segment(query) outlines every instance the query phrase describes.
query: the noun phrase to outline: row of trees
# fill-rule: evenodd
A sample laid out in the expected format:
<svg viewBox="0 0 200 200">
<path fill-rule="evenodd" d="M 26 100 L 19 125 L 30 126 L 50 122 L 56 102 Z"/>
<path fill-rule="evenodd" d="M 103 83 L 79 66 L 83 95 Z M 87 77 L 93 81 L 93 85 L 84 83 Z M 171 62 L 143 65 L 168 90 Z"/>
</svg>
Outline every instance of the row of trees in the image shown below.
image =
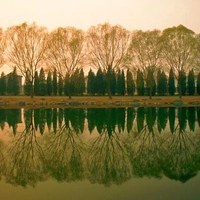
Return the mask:
<svg viewBox="0 0 200 200">
<path fill-rule="evenodd" d="M 198 73 L 197 80 L 196 82 L 193 68 L 189 72 L 187 76 L 185 72 L 186 71 L 182 71 L 177 84 L 176 83 L 174 72 L 172 68 L 170 69 L 169 78 L 166 74 L 163 70 L 158 70 L 156 78 L 154 78 L 151 68 L 148 69 L 147 74 L 147 78 L 145 81 L 143 71 L 138 70 L 136 74 L 136 78 L 134 78 L 130 70 L 127 70 L 125 76 L 124 70 L 120 70 L 116 71 L 109 69 L 107 73 L 100 70 L 102 69 L 97 70 L 96 75 L 90 68 L 87 78 L 87 83 L 84 76 L 83 69 L 78 69 L 73 73 L 71 77 L 71 81 L 69 83 L 69 78 L 67 72 L 64 80 L 60 75 L 59 78 L 56 69 L 54 69 L 53 74 L 49 70 L 46 74 L 42 67 L 39 72 L 35 71 L 35 76 L 34 85 L 33 89 L 36 96 L 67 95 L 81 95 L 85 94 L 92 95 L 104 95 L 108 93 L 108 84 L 107 80 L 109 76 L 110 84 L 110 91 L 111 95 L 118 95 L 122 96 L 126 95 L 132 95 L 136 94 L 142 96 L 147 95 L 152 96 L 157 95 L 161 96 L 168 95 L 174 95 L 177 91 L 182 93 L 180 95 L 193 95 L 197 94 L 200 95 L 200 73 Z M 4 73 L 1 74 L 0 81 L 0 95 L 18 95 L 20 92 L 20 88 L 19 81 L 17 77 L 16 67 L 6 80 Z M 30 79 L 26 79 L 24 86 L 24 95 L 31 95 L 31 83 Z M 179 88 L 181 84 L 181 92 Z"/>
<path fill-rule="evenodd" d="M 33 98 L 34 92 L 34 84 L 36 77 L 36 71 L 39 71 L 42 67 L 47 71 L 51 71 L 52 74 L 55 69 L 57 73 L 64 80 L 66 75 L 70 86 L 74 72 L 88 66 L 107 73 L 106 79 L 107 83 L 107 91 L 110 99 L 112 95 L 110 71 L 117 71 L 125 68 L 130 70 L 134 76 L 139 69 L 143 74 L 144 80 L 148 81 L 151 76 L 155 77 L 159 69 L 164 70 L 167 74 L 173 67 L 175 77 L 177 81 L 181 79 L 182 72 L 188 73 L 189 69 L 194 69 L 195 74 L 199 72 L 200 60 L 200 34 L 196 34 L 191 30 L 181 25 L 163 30 L 143 31 L 129 31 L 119 25 L 113 26 L 107 23 L 93 26 L 86 32 L 72 27 L 60 27 L 50 32 L 44 27 L 37 26 L 35 23 L 29 25 L 25 23 L 20 25 L 9 27 L 5 32 L 0 28 L 0 57 L 1 65 L 5 64 L 16 67 L 20 72 L 24 78 L 30 82 L 30 94 Z M 149 88 L 149 94 L 151 98 L 154 85 L 154 81 L 150 81 Z M 182 96 L 182 85 L 179 83 L 179 95 Z M 69 87 L 68 95 L 71 99 L 71 92 Z"/>
</svg>

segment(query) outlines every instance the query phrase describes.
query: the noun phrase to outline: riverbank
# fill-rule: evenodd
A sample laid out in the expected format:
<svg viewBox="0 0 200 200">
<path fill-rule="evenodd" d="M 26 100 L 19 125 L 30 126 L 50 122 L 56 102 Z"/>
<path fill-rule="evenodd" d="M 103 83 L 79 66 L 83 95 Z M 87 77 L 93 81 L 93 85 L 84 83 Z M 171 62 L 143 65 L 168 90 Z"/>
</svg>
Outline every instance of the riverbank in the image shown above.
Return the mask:
<svg viewBox="0 0 200 200">
<path fill-rule="evenodd" d="M 0 108 L 4 108 L 33 107 L 90 107 L 129 107 L 152 106 L 150 107 L 157 106 L 167 107 L 176 106 L 200 106 L 200 96 L 183 96 L 181 99 L 177 96 L 155 96 L 151 99 L 147 96 L 115 96 L 110 99 L 106 96 L 74 96 L 70 99 L 65 96 L 36 96 L 33 98 L 26 96 L 0 96 Z"/>
</svg>

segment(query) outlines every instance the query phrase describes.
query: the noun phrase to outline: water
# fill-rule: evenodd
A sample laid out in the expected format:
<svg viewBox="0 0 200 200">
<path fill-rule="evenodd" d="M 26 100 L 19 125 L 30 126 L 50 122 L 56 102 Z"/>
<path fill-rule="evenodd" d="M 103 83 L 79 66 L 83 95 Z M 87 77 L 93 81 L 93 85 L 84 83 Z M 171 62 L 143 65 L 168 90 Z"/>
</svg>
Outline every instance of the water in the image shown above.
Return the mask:
<svg viewBox="0 0 200 200">
<path fill-rule="evenodd" d="M 200 177 L 199 173 L 200 167 L 200 108 L 193 107 L 189 108 L 179 107 L 181 108 L 112 108 L 64 109 L 60 108 L 44 109 L 0 109 L 0 186 L 1 192 L 0 197 L 10 200 L 15 199 L 68 199 L 72 200 L 93 199 L 97 200 L 134 199 L 200 199 Z"/>
</svg>

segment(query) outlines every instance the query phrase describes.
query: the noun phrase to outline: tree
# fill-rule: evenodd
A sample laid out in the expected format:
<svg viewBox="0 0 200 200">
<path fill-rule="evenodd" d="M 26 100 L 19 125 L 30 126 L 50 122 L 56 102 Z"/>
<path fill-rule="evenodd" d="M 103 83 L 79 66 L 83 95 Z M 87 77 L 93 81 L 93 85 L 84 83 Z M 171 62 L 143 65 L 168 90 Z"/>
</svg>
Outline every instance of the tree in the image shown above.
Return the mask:
<svg viewBox="0 0 200 200">
<path fill-rule="evenodd" d="M 81 68 L 79 71 L 78 84 L 79 86 L 78 91 L 79 95 L 83 95 L 83 94 L 85 91 L 85 78 L 83 69 Z"/>
<path fill-rule="evenodd" d="M 194 73 L 193 69 L 189 71 L 187 84 L 188 88 L 188 94 L 190 95 L 194 95 L 195 93 L 195 80 Z"/>
<path fill-rule="evenodd" d="M 96 93 L 99 95 L 105 95 L 106 86 L 105 75 L 102 71 L 100 67 L 97 71 L 95 82 L 96 89 Z"/>
<path fill-rule="evenodd" d="M 147 71 L 146 87 L 147 93 L 148 94 L 150 99 L 151 99 L 154 94 L 155 96 L 156 88 L 156 83 L 155 81 L 152 67 L 149 67 Z"/>
<path fill-rule="evenodd" d="M 48 71 L 47 79 L 46 84 L 46 91 L 47 95 L 50 95 L 48 96 L 52 95 L 53 86 L 52 83 L 52 78 L 51 71 Z"/>
<path fill-rule="evenodd" d="M 174 95 L 176 91 L 175 82 L 175 78 L 173 69 L 172 66 L 169 73 L 168 86 L 168 91 L 170 95 Z"/>
<path fill-rule="evenodd" d="M 126 82 L 127 94 L 130 95 L 134 95 L 135 91 L 135 85 L 132 74 L 128 68 L 126 76 Z"/>
<path fill-rule="evenodd" d="M 85 43 L 84 33 L 82 30 L 76 29 L 72 27 L 68 27 L 66 28 L 59 28 L 51 32 L 49 36 L 48 43 L 48 50 L 46 56 L 46 61 L 48 66 L 53 69 L 56 69 L 57 73 L 61 76 L 64 81 L 64 79 L 67 73 L 69 85 L 70 84 L 71 78 L 71 77 L 76 70 L 77 69 L 82 68 L 82 67 L 84 63 L 84 41 Z M 71 99 L 71 95 L 70 88 L 68 88 L 68 95 Z"/>
<path fill-rule="evenodd" d="M 22 24 L 18 26 L 13 26 L 7 29 L 6 33 L 6 37 L 7 47 L 5 51 L 5 56 L 8 63 L 12 66 L 16 66 L 16 67 L 25 78 L 27 80 L 29 79 L 31 85 L 30 92 L 32 98 L 34 95 L 33 82 L 34 84 L 35 73 L 43 64 L 44 52 L 45 54 L 46 48 L 46 40 L 47 32 L 46 28 L 37 26 L 35 23 L 29 25 L 25 23 Z M 28 75 L 28 77 L 25 76 Z"/>
<path fill-rule="evenodd" d="M 161 95 L 162 96 L 166 94 L 167 92 L 167 78 L 165 73 L 163 69 L 162 72 L 160 69 L 157 74 L 157 91 L 158 95 Z"/>
<path fill-rule="evenodd" d="M 165 47 L 163 50 L 163 54 L 164 62 L 167 64 L 168 68 L 172 68 L 174 69 L 174 73 L 179 83 L 180 81 L 183 77 L 178 77 L 183 75 L 183 71 L 187 72 L 188 70 L 192 68 L 196 68 L 197 66 L 196 60 L 198 52 L 198 44 L 195 33 L 192 30 L 188 29 L 182 25 L 178 25 L 180 26 L 165 29 L 163 32 L 162 36 Z M 183 84 L 179 84 L 179 97 L 181 98 L 183 92 L 182 85 Z"/>
<path fill-rule="evenodd" d="M 12 72 L 8 75 L 7 86 L 7 90 L 8 94 L 13 95 L 18 95 L 19 93 L 20 88 L 19 83 L 18 76 L 17 78 L 16 68 L 14 68 L 13 72 Z"/>
<path fill-rule="evenodd" d="M 67 94 L 69 97 L 69 90 L 71 93 L 75 92 L 72 90 L 70 91 L 71 84 L 72 79 L 73 81 L 72 76 L 73 76 L 72 74 L 70 78 L 71 80 L 69 80 L 69 75 L 67 72 L 64 79 L 64 93 L 67 97 Z M 70 95 L 71 97 L 71 94 Z"/>
<path fill-rule="evenodd" d="M 108 94 L 115 95 L 116 91 L 116 75 L 114 69 L 113 69 L 110 67 L 109 67 L 107 72 L 106 75 L 106 81 L 107 85 L 106 86 L 108 87 L 106 87 Z"/>
<path fill-rule="evenodd" d="M 31 86 L 32 88 L 30 77 L 28 74 L 29 74 L 27 71 L 27 74 L 25 76 L 24 92 L 24 94 L 28 96 L 31 95 Z"/>
<path fill-rule="evenodd" d="M 4 63 L 4 57 L 3 57 L 5 49 L 5 43 L 6 39 L 5 41 L 5 36 L 4 32 L 2 28 L 0 28 L 0 68 Z"/>
<path fill-rule="evenodd" d="M 57 74 L 56 69 L 54 69 L 53 74 L 53 86 L 52 84 L 53 95 L 56 96 L 57 94 L 57 87 L 58 89 L 57 80 Z"/>
<path fill-rule="evenodd" d="M 96 89 L 95 86 L 95 75 L 93 71 L 92 70 L 91 68 L 88 73 L 87 86 L 87 94 L 94 95 L 95 95 L 96 91 L 94 90 Z"/>
<path fill-rule="evenodd" d="M 180 70 L 182 71 L 179 71 L 178 80 L 178 86 L 179 96 L 181 99 L 182 95 L 185 95 L 186 91 L 186 87 L 187 89 L 186 84 L 186 74 L 184 70 Z"/>
<path fill-rule="evenodd" d="M 146 80 L 149 66 L 154 67 L 154 72 L 156 72 L 158 68 L 162 66 L 162 55 L 163 45 L 161 35 L 161 31 L 157 30 L 149 31 L 143 31 L 139 30 L 139 31 L 132 32 L 132 36 L 129 48 L 127 58 L 128 56 L 129 65 L 128 67 L 133 71 L 137 71 L 138 69 L 143 72 L 143 76 L 144 80 Z"/>
<path fill-rule="evenodd" d="M 88 30 L 87 34 L 87 38 L 88 60 L 90 64 L 90 65 L 97 69 L 101 69 L 101 71 L 106 73 L 107 74 L 108 74 L 108 70 L 110 70 L 110 74 L 112 70 L 116 70 L 125 66 L 126 64 L 127 51 L 129 46 L 130 38 L 130 32 L 125 29 L 119 25 L 113 26 L 107 23 L 104 24 L 101 24 L 97 26 L 93 26 Z M 109 98 L 112 98 L 111 90 L 110 88 L 111 84 L 109 79 L 111 76 L 109 75 L 107 76 L 106 77 L 107 81 L 108 93 Z"/>
<path fill-rule="evenodd" d="M 7 79 L 7 93 L 10 95 L 12 95 L 13 85 L 13 78 L 11 73 Z"/>
<path fill-rule="evenodd" d="M 0 95 L 5 95 L 6 91 L 7 91 L 6 80 L 4 72 L 1 73 L 0 82 Z"/>
<path fill-rule="evenodd" d="M 143 96 L 144 94 L 144 83 L 143 72 L 138 69 L 137 71 L 136 86 L 138 95 Z"/>
<path fill-rule="evenodd" d="M 43 68 L 40 69 L 39 78 L 39 95 L 44 96 L 46 95 L 46 82 L 44 70 Z"/>
<path fill-rule="evenodd" d="M 199 71 L 197 78 L 197 88 L 196 86 L 197 90 L 197 94 L 200 95 L 200 73 Z"/>
<path fill-rule="evenodd" d="M 63 79 L 61 75 L 62 74 L 59 74 L 58 87 L 58 92 L 60 96 L 63 94 L 63 90 L 64 84 Z"/>
<path fill-rule="evenodd" d="M 117 77 L 117 94 L 119 95 L 123 95 L 124 97 L 125 93 L 125 80 L 124 71 L 118 70 Z"/>
<path fill-rule="evenodd" d="M 16 71 L 16 67 L 15 67 L 12 73 L 12 80 L 13 84 L 12 89 L 12 94 L 14 95 L 18 95 L 20 91 L 20 88 L 18 76 Z"/>
<path fill-rule="evenodd" d="M 35 73 L 34 86 L 34 93 L 37 97 L 39 94 L 39 78 L 37 70 Z"/>
</svg>

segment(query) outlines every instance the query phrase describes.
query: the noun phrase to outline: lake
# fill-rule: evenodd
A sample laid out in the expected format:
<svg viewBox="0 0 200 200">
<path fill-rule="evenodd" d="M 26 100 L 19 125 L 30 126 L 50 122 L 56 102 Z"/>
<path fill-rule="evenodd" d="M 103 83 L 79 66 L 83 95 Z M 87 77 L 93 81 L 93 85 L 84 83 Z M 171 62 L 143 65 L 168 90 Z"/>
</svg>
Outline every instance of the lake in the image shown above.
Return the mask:
<svg viewBox="0 0 200 200">
<path fill-rule="evenodd" d="M 164 200 L 172 199 L 193 200 L 200 199 L 200 177 L 199 173 L 200 167 L 200 107 L 147 107 L 125 108 L 56 108 L 24 109 L 0 109 L 0 186 L 1 192 L 0 197 L 5 200 L 44 199 L 96 200 L 143 200 L 147 199 Z"/>
</svg>

